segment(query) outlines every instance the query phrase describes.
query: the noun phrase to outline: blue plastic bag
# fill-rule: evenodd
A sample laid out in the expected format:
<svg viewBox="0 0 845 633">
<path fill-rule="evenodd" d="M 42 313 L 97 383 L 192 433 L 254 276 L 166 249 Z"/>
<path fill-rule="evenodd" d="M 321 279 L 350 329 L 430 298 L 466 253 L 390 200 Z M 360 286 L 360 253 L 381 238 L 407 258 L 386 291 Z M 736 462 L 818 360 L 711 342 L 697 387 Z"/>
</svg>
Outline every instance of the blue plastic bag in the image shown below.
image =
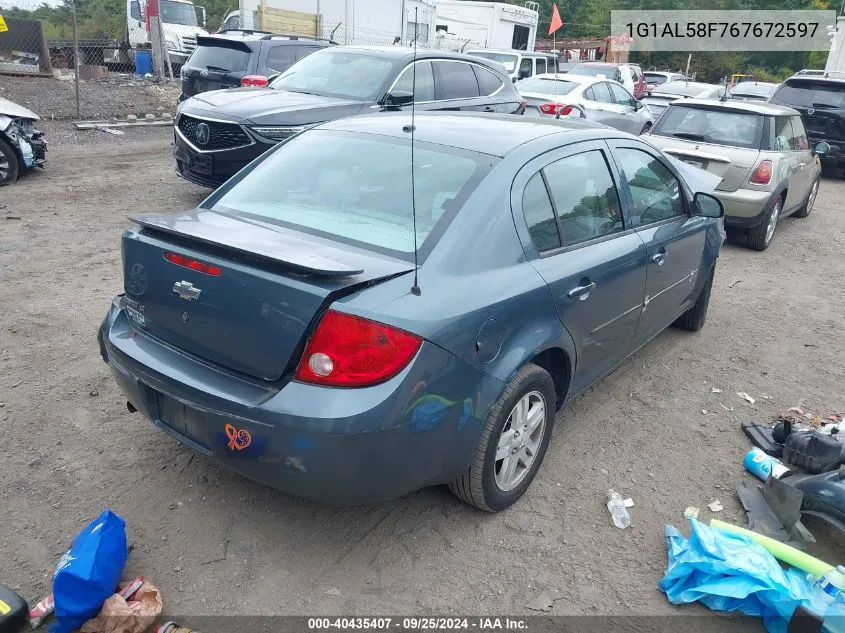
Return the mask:
<svg viewBox="0 0 845 633">
<path fill-rule="evenodd" d="M 784 569 L 772 555 L 748 536 L 711 528 L 690 518 L 691 531 L 688 540 L 673 526 L 664 526 L 668 549 L 668 568 L 659 586 L 672 604 L 684 604 L 698 601 L 714 611 L 734 612 L 738 611 L 747 615 L 761 617 L 768 633 L 786 633 L 788 621 L 799 604 L 809 608 L 814 589 L 805 572 L 794 569 Z M 832 633 L 845 633 L 845 609 L 840 602 L 825 613 L 825 631 Z"/>
<path fill-rule="evenodd" d="M 61 558 L 55 572 L 53 582 L 53 592 L 55 603 L 55 612 L 58 622 L 49 629 L 54 633 L 69 633 L 97 615 L 106 599 L 114 594 L 127 559 L 128 551 L 124 520 L 109 510 L 105 510 L 76 536 L 71 547 Z"/>
</svg>

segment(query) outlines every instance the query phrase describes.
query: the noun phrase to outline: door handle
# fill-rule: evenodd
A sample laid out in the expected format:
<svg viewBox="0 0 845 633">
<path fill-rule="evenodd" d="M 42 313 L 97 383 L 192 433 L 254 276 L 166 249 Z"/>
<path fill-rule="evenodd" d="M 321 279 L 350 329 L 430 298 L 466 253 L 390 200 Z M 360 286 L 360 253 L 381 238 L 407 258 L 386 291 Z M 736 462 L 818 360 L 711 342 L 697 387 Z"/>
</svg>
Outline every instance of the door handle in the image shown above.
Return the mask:
<svg viewBox="0 0 845 633">
<path fill-rule="evenodd" d="M 665 263 L 666 255 L 665 251 L 661 251 L 651 256 L 651 261 L 659 266 L 661 266 Z"/>
<path fill-rule="evenodd" d="M 489 112 L 487 113 L 495 112 L 495 109 L 492 107 L 488 106 L 483 109 L 483 112 Z"/>
<path fill-rule="evenodd" d="M 577 298 L 582 301 L 587 299 L 590 293 L 596 286 L 596 282 L 590 282 L 585 279 L 582 279 L 579 286 L 573 288 L 566 294 L 570 298 Z"/>
</svg>

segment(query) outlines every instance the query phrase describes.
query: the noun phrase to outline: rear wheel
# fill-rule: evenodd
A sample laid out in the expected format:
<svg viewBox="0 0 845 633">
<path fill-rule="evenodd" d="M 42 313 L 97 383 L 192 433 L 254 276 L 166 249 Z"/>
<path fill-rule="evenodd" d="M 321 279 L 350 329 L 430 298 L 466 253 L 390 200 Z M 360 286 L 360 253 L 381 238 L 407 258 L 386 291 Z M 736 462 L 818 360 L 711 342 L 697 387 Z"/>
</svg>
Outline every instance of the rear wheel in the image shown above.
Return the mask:
<svg viewBox="0 0 845 633">
<path fill-rule="evenodd" d="M 760 251 L 766 250 L 772 241 L 783 206 L 783 196 L 780 196 L 768 215 L 766 215 L 762 222 L 750 230 L 747 235 L 747 246 L 755 250 Z"/>
<path fill-rule="evenodd" d="M 19 165 L 17 155 L 9 144 L 0 138 L 0 186 L 11 184 L 17 180 L 19 173 Z"/>
<path fill-rule="evenodd" d="M 470 465 L 465 473 L 449 484 L 450 491 L 463 501 L 485 511 L 492 512 L 506 508 L 519 499 L 528 488 L 543 460 L 552 432 L 556 399 L 553 379 L 544 369 L 529 363 L 519 371 L 490 410 Z"/>
<path fill-rule="evenodd" d="M 714 267 L 705 283 L 695 304 L 680 317 L 675 321 L 674 325 L 682 329 L 690 331 L 699 331 L 703 326 L 706 320 L 713 280 L 715 273 L 715 267 Z"/>
<path fill-rule="evenodd" d="M 801 208 L 793 215 L 798 218 L 804 218 L 808 217 L 812 210 L 817 196 L 820 185 L 820 178 L 817 178 L 809 190 L 807 198 Z"/>
</svg>

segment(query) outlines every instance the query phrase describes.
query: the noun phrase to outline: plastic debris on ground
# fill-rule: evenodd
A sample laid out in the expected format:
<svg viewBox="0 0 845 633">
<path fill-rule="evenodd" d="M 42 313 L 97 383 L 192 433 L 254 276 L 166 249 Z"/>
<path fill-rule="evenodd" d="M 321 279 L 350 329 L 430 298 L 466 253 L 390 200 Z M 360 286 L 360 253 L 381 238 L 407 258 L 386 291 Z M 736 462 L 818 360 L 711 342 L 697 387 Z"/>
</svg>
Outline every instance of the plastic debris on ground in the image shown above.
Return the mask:
<svg viewBox="0 0 845 633">
<path fill-rule="evenodd" d="M 737 392 L 736 395 L 748 402 L 748 403 L 753 405 L 756 401 L 752 396 L 745 392 Z"/>
<path fill-rule="evenodd" d="M 70 548 L 61 558 L 55 572 L 53 582 L 53 592 L 57 622 L 51 628 L 52 633 L 70 633 L 98 614 L 104 603 L 112 595 L 119 582 L 128 554 L 124 520 L 109 510 L 105 510 L 76 536 Z"/>
<path fill-rule="evenodd" d="M 664 526 L 664 534 L 667 540 L 668 568 L 658 585 L 673 605 L 700 602 L 712 610 L 731 613 L 740 612 L 749 616 L 761 617 L 765 627 L 769 633 L 787 633 L 788 622 L 798 606 L 811 608 L 817 601 L 812 581 L 802 572 L 796 569 L 784 569 L 770 553 L 749 536 L 709 527 L 700 523 L 695 519 L 689 519 L 690 535 L 687 539 L 673 526 Z M 845 633 L 845 604 L 841 599 L 826 606 L 824 630 L 830 633 Z"/>
<path fill-rule="evenodd" d="M 614 526 L 621 529 L 625 529 L 629 527 L 631 523 L 631 517 L 627 510 L 626 501 L 619 493 L 612 489 L 607 491 L 607 501 L 606 506 L 611 515 L 611 519 Z M 632 499 L 630 504 L 633 505 Z"/>
<path fill-rule="evenodd" d="M 563 598 L 564 594 L 557 590 L 544 590 L 533 600 L 526 605 L 526 608 L 537 611 L 547 612 L 552 610 L 555 601 Z"/>
<path fill-rule="evenodd" d="M 690 506 L 684 510 L 684 518 L 688 519 L 691 518 L 698 518 L 700 510 L 699 508 Z"/>
<path fill-rule="evenodd" d="M 743 461 L 743 466 L 753 475 L 764 481 L 770 476 L 777 478 L 781 478 L 791 471 L 779 460 L 767 454 L 759 448 L 754 448 L 747 453 Z"/>
<path fill-rule="evenodd" d="M 711 512 L 720 512 L 724 509 L 722 503 L 718 500 L 714 500 L 714 501 L 708 504 L 708 508 L 709 508 Z"/>
</svg>

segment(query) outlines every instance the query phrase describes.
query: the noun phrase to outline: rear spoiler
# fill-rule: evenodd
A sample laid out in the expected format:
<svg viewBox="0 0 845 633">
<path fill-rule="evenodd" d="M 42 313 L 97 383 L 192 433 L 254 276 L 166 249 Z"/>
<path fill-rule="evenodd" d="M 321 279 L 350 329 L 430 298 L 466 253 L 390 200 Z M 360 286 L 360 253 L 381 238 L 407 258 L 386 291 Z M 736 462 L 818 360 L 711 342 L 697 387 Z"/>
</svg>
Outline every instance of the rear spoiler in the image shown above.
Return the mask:
<svg viewBox="0 0 845 633">
<path fill-rule="evenodd" d="M 231 218 L 237 226 L 225 226 L 204 222 L 180 221 L 178 216 L 158 214 L 129 216 L 129 219 L 148 229 L 186 238 L 219 248 L 261 259 L 286 266 L 296 272 L 331 277 L 346 277 L 362 274 L 364 269 L 343 264 L 313 252 L 316 246 L 312 243 L 269 229 L 261 224 L 255 224 L 241 218 Z"/>
<path fill-rule="evenodd" d="M 202 36 L 197 36 L 197 46 L 213 46 L 227 48 L 237 50 L 248 53 L 252 53 L 252 48 L 243 41 L 230 38 L 211 35 L 206 35 Z"/>
</svg>

